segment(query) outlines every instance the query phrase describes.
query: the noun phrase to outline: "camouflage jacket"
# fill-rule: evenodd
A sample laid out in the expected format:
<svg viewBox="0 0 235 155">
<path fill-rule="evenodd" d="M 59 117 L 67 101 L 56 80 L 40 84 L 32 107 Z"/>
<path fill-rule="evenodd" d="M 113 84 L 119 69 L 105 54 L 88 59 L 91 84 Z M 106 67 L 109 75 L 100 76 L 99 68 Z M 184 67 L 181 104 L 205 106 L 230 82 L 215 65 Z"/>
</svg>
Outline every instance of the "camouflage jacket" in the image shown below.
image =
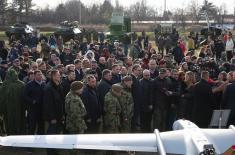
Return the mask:
<svg viewBox="0 0 235 155">
<path fill-rule="evenodd" d="M 116 96 L 110 91 L 105 95 L 104 104 L 104 129 L 106 132 L 113 133 L 118 133 L 120 130 L 120 120 L 121 108 L 119 100 L 117 96 Z"/>
<path fill-rule="evenodd" d="M 132 94 L 130 89 L 125 87 L 126 86 L 123 86 L 124 88 L 122 92 L 122 97 L 121 95 L 120 100 L 122 111 L 122 118 L 123 120 L 130 119 L 132 118 L 134 109 L 134 104 Z"/>
<path fill-rule="evenodd" d="M 122 92 L 122 94 L 120 98 L 121 108 L 122 109 L 121 116 L 121 131 L 127 133 L 129 133 L 131 130 L 131 121 L 133 116 L 134 110 L 134 104 L 132 95 L 131 91 L 132 90 L 128 88 L 124 86 L 123 86 L 124 88 Z"/>
<path fill-rule="evenodd" d="M 67 95 L 65 99 L 65 103 L 66 121 L 66 129 L 71 133 L 83 133 L 87 128 L 86 124 L 84 120 L 84 116 L 86 115 L 86 110 L 84 105 L 80 97 L 72 92 L 70 91 Z"/>
</svg>

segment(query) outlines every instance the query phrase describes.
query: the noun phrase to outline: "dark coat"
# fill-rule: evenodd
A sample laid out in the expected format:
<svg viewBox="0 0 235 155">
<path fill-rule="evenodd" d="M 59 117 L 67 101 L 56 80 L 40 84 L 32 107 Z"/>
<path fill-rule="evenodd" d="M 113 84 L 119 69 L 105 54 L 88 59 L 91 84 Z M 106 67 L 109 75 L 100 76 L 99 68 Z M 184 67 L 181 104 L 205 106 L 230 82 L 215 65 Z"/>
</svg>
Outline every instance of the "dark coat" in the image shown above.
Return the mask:
<svg viewBox="0 0 235 155">
<path fill-rule="evenodd" d="M 114 84 L 122 82 L 121 81 L 121 75 L 119 74 L 116 75 L 112 74 L 112 75 L 111 83 Z"/>
<path fill-rule="evenodd" d="M 112 85 L 111 81 L 105 80 L 107 79 L 102 79 L 98 85 L 97 89 L 99 102 L 101 105 L 102 109 L 102 113 L 103 113 L 104 99 L 105 96 L 109 91 Z"/>
<path fill-rule="evenodd" d="M 214 105 L 214 103 L 212 89 L 211 85 L 206 81 L 202 79 L 201 81 L 196 84 L 195 85 L 193 95 L 194 98 L 193 103 L 193 109 L 192 118 L 194 122 L 197 125 L 201 128 L 206 128 L 208 127 L 212 116 Z"/>
<path fill-rule="evenodd" d="M 61 84 L 63 88 L 63 91 L 64 97 L 67 95 L 70 90 L 71 83 L 74 81 L 68 81 L 70 80 L 66 77 L 67 78 L 63 79 Z"/>
<path fill-rule="evenodd" d="M 40 53 L 38 52 L 32 52 L 31 54 L 33 61 L 36 61 L 39 57 L 40 59 Z"/>
<path fill-rule="evenodd" d="M 73 62 L 75 59 L 74 55 L 72 53 L 68 54 L 66 54 L 63 52 L 60 57 L 61 60 L 64 65 L 65 66 L 71 64 L 73 64 Z"/>
<path fill-rule="evenodd" d="M 0 76 L 2 81 L 4 81 L 6 76 L 7 70 L 7 68 L 0 67 Z"/>
<path fill-rule="evenodd" d="M 84 74 L 81 68 L 79 71 L 75 69 L 76 80 L 78 81 L 82 81 L 84 76 Z"/>
<path fill-rule="evenodd" d="M 184 57 L 184 55 L 182 49 L 178 46 L 177 46 L 173 49 L 172 53 L 176 62 L 179 63 L 181 62 Z"/>
<path fill-rule="evenodd" d="M 169 99 L 167 95 L 166 96 L 166 91 L 168 91 L 170 86 L 169 79 L 166 78 L 162 79 L 159 77 L 157 77 L 153 82 L 153 89 L 152 100 L 154 108 L 154 109 L 158 109 L 167 110 L 169 107 Z"/>
<path fill-rule="evenodd" d="M 140 114 L 140 110 L 142 102 L 143 102 L 142 93 L 142 89 L 140 83 L 140 82 L 135 76 L 131 74 L 133 82 L 132 87 L 132 93 L 134 105 L 134 117 L 137 118 L 138 118 Z"/>
<path fill-rule="evenodd" d="M 64 100 L 63 89 L 61 85 L 57 85 L 51 81 L 45 86 L 44 92 L 43 103 L 43 105 L 44 119 L 48 121 L 54 120 L 61 121 L 64 115 Z"/>
<path fill-rule="evenodd" d="M 185 82 L 182 82 L 181 85 L 181 96 L 179 102 L 179 109 L 178 118 L 184 118 L 188 120 L 192 120 L 192 116 L 193 102 L 192 103 L 193 99 L 193 89 L 194 87 L 192 86 L 188 88 Z"/>
<path fill-rule="evenodd" d="M 25 99 L 27 109 L 29 113 L 33 113 L 33 115 L 37 117 L 37 118 L 42 117 L 43 100 L 43 96 L 45 84 L 44 82 L 40 84 L 38 83 L 34 80 L 35 81 L 30 81 L 30 82 L 26 84 L 24 91 L 24 101 Z"/>
<path fill-rule="evenodd" d="M 142 97 L 144 102 L 142 102 L 141 107 L 141 111 L 145 112 L 149 112 L 152 110 L 148 109 L 150 108 L 148 107 L 152 105 L 151 98 L 152 82 L 152 80 L 141 79 L 140 82 L 140 84 L 142 92 Z"/>
<path fill-rule="evenodd" d="M 172 91 L 172 95 L 170 95 L 169 102 L 171 105 L 175 105 L 177 106 L 179 105 L 179 101 L 181 90 L 180 91 L 181 87 L 180 89 L 180 83 L 179 81 L 175 79 L 170 77 L 169 79 L 170 81 L 169 91 Z"/>
<path fill-rule="evenodd" d="M 228 125 L 234 124 L 235 122 L 235 82 L 233 82 L 233 83 L 227 86 L 224 92 L 223 97 L 223 103 L 225 106 L 225 108 L 230 109 L 231 109 L 230 117 L 228 123 Z"/>
<path fill-rule="evenodd" d="M 24 78 L 27 77 L 27 71 L 21 69 L 18 75 L 19 79 L 19 80 L 23 81 Z"/>
<path fill-rule="evenodd" d="M 159 73 L 158 69 L 155 69 L 154 72 L 151 72 L 150 70 L 150 75 L 151 79 L 155 79 L 159 74 Z"/>
<path fill-rule="evenodd" d="M 92 88 L 87 85 L 86 85 L 83 90 L 82 96 L 81 97 L 84 104 L 86 108 L 87 112 L 87 116 L 85 118 L 86 121 L 90 119 L 91 120 L 91 124 L 95 124 L 97 121 L 101 116 L 101 106 L 98 100 L 97 92 L 96 88 Z"/>
<path fill-rule="evenodd" d="M 8 55 L 8 50 L 5 48 L 0 48 L 0 58 L 1 56 L 2 60 L 6 60 Z"/>
</svg>

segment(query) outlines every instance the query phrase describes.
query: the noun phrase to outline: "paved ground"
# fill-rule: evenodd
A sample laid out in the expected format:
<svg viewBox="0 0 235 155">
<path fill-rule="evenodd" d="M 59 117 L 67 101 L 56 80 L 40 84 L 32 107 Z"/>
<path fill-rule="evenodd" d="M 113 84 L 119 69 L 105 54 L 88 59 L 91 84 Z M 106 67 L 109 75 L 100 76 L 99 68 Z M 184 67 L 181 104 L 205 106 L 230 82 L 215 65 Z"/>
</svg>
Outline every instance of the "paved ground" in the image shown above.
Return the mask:
<svg viewBox="0 0 235 155">
<path fill-rule="evenodd" d="M 34 149 L 33 148 L 32 153 L 29 153 L 26 149 L 14 148 L 9 148 L 3 147 L 5 148 L 0 148 L 0 155 L 46 155 L 46 153 L 44 149 Z M 97 153 L 92 152 L 94 153 L 83 153 L 79 154 L 78 152 L 78 155 L 105 155 L 105 153 L 100 151 L 95 152 Z M 68 150 L 61 150 L 60 153 L 60 155 L 69 155 Z M 156 153 L 137 153 L 134 155 L 156 155 Z M 118 153 L 118 155 L 128 155 L 128 153 L 124 153 L 126 152 L 122 153 Z"/>
</svg>

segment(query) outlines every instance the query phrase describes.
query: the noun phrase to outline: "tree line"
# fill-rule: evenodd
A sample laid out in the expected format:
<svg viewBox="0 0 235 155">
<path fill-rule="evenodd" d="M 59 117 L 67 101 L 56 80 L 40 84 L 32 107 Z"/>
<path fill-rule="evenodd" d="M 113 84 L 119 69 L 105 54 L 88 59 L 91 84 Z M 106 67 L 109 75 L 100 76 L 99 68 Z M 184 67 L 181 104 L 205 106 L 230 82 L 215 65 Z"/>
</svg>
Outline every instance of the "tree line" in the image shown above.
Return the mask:
<svg viewBox="0 0 235 155">
<path fill-rule="evenodd" d="M 130 16 L 132 20 L 137 21 L 146 21 L 172 20 L 179 21 L 179 23 L 184 24 L 186 20 L 191 20 L 197 22 L 200 20 L 205 20 L 205 11 L 207 12 L 210 20 L 215 20 L 220 23 L 222 23 L 225 15 L 227 14 L 226 5 L 216 6 L 207 0 L 205 0 L 203 4 L 199 5 L 196 0 L 192 0 L 187 7 L 183 8 L 176 8 L 173 10 L 168 10 L 161 14 L 162 11 L 157 9 L 157 6 L 146 6 L 146 0 L 142 0 L 133 4 L 128 7 L 124 7 L 120 5 L 118 0 L 116 0 L 115 6 L 111 4 L 110 0 L 106 0 L 101 4 L 94 4 L 89 6 L 79 0 L 69 0 L 64 3 L 58 4 L 53 10 L 48 6 L 44 8 L 37 8 L 32 2 L 32 0 L 10 0 L 0 0 L 0 25 L 12 24 L 16 22 L 30 22 L 43 24 L 46 23 L 50 23 L 57 24 L 65 20 L 70 21 L 79 21 L 83 24 L 108 24 L 110 18 L 113 11 L 120 11 L 125 13 L 125 15 Z"/>
</svg>

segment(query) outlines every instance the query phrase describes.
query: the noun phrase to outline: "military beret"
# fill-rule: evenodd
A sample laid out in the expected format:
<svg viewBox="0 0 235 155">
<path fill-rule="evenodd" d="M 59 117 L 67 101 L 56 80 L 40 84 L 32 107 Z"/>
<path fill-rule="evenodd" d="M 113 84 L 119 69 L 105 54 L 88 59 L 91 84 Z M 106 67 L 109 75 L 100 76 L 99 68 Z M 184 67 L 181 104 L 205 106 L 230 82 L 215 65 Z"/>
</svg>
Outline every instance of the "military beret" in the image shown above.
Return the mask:
<svg viewBox="0 0 235 155">
<path fill-rule="evenodd" d="M 132 77 L 130 76 L 124 76 L 122 79 L 122 81 L 132 81 Z"/>
<path fill-rule="evenodd" d="M 71 83 L 71 90 L 74 91 L 81 89 L 83 87 L 83 83 L 80 81 L 75 81 Z"/>
<path fill-rule="evenodd" d="M 120 84 L 113 84 L 112 86 L 112 90 L 116 92 L 120 92 L 123 88 Z"/>
</svg>

